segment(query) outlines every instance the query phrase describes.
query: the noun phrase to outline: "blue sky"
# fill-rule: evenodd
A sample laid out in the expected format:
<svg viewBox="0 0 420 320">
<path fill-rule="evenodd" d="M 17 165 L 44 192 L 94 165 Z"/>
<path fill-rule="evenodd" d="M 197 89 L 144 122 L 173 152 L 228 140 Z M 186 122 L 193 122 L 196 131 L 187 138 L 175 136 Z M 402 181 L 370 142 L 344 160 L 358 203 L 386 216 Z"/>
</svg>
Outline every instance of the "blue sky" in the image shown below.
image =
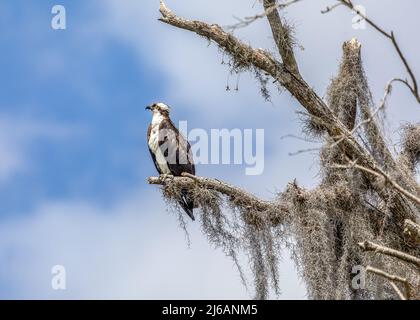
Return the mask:
<svg viewBox="0 0 420 320">
<path fill-rule="evenodd" d="M 254 177 L 244 176 L 244 166 L 224 165 L 199 166 L 199 174 L 221 178 L 247 188 L 268 199 L 294 178 L 307 187 L 317 185 L 317 157 L 309 153 L 291 157 L 287 153 L 314 146 L 294 139 L 279 139 L 286 134 L 300 135 L 297 103 L 286 93 L 272 92 L 272 102 L 264 101 L 252 76 L 245 74 L 240 76 L 239 91 L 225 91 L 226 81 L 233 87 L 236 80 L 221 63 L 223 57 L 218 50 L 201 39 L 158 22 L 158 1 L 114 0 L 59 1 L 33 0 L 5 0 L 0 2 L 0 83 L 2 90 L 0 99 L 0 298 L 246 298 L 253 296 L 243 288 L 232 262 L 208 244 L 197 224 L 190 226 L 192 245 L 189 249 L 175 216 L 167 213 L 157 188 L 146 184 L 146 177 L 156 174 L 145 143 L 146 129 L 151 117 L 143 107 L 153 101 L 164 101 L 172 106 L 174 120 L 188 120 L 189 128 L 265 128 L 265 170 L 263 175 Z M 297 52 L 303 72 L 311 84 L 322 94 L 337 68 L 342 42 L 356 35 L 364 45 L 365 63 L 376 100 L 381 98 L 386 81 L 404 71 L 386 42 L 370 30 L 351 29 L 351 15 L 343 10 L 327 15 L 318 14 L 328 1 L 313 2 L 290 8 L 288 15 L 297 25 L 297 35 L 306 50 Z M 233 16 L 249 16 L 261 10 L 255 1 L 168 1 L 179 14 L 225 25 L 235 22 Z M 385 24 L 395 26 L 414 69 L 418 71 L 418 44 L 410 45 L 414 27 L 417 2 L 408 0 L 395 7 L 364 1 L 369 12 Z M 405 120 L 420 120 L 418 108 L 404 88 L 398 88 L 391 100 L 388 119 L 391 137 Z M 283 293 L 282 298 L 305 298 L 305 291 L 286 252 L 280 269 Z M 247 29 L 237 31 L 238 36 L 258 47 L 274 49 L 266 21 L 258 21 Z M 51 290 L 51 267 L 56 264 L 65 265 L 68 276 L 68 289 L 62 292 Z M 64 5 L 67 13 L 67 30 L 51 29 L 51 8 L 56 4 Z"/>
<path fill-rule="evenodd" d="M 2 23 L 1 47 L 3 55 L 1 66 L 3 71 L 1 81 L 5 93 L 0 99 L 2 114 L 16 118 L 20 121 L 51 127 L 52 132 L 24 138 L 37 140 L 33 143 L 28 142 L 27 151 L 34 170 L 17 175 L 7 183 L 7 192 L 1 192 L 2 207 L 1 215 L 18 214 L 33 208 L 39 198 L 86 197 L 106 205 L 127 188 L 132 188 L 149 169 L 143 155 L 145 123 L 143 106 L 159 94 L 158 73 L 138 59 L 129 48 L 116 39 L 99 43 L 94 34 L 83 29 L 84 19 L 91 19 L 94 12 L 89 14 L 85 5 L 72 1 L 64 2 L 69 16 L 68 31 L 55 31 L 50 26 L 52 1 L 19 1 L 3 1 L 2 10 L 7 17 Z M 18 193 L 27 195 L 23 204 L 21 196 L 9 196 Z"/>
</svg>

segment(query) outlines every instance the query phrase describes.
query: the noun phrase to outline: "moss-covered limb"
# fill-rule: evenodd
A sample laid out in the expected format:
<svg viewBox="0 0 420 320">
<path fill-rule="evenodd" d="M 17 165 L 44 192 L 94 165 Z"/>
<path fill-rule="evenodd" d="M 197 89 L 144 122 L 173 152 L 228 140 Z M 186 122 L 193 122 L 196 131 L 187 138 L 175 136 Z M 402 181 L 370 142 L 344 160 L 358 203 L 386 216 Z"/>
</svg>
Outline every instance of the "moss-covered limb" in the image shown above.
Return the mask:
<svg viewBox="0 0 420 320">
<path fill-rule="evenodd" d="M 379 106 L 374 111 L 371 94 L 362 63 L 361 54 L 361 45 L 357 40 L 353 39 L 344 43 L 343 48 L 343 55 L 338 75 L 332 81 L 328 89 L 328 102 L 330 107 L 353 134 L 358 133 L 367 144 L 368 149 L 378 163 L 371 167 L 355 165 L 358 169 L 372 181 L 376 177 L 384 178 L 391 187 L 414 202 L 419 204 L 416 189 L 418 185 L 411 175 L 406 173 L 406 166 L 402 167 L 397 165 L 387 145 L 383 134 L 377 120 L 378 113 L 383 111 L 391 90 L 392 80 L 388 83 L 384 96 Z M 326 168 L 334 163 L 335 169 L 342 168 L 349 168 L 342 152 L 329 148 L 325 153 L 329 156 L 323 161 L 324 167 L 333 178 L 337 176 L 337 170 L 330 170 Z M 396 197 L 392 207 L 398 208 L 401 226 L 405 215 L 404 212 L 411 212 L 402 199 Z M 388 192 L 384 189 L 376 190 L 383 199 L 387 197 Z M 360 107 L 360 120 L 356 123 L 357 106 Z M 358 132 L 362 127 L 364 132 Z M 349 178 L 354 180 L 354 176 Z"/>
<path fill-rule="evenodd" d="M 389 82 L 386 87 L 384 96 L 378 107 L 374 109 L 372 96 L 364 70 L 361 57 L 361 43 L 355 39 L 353 39 L 344 43 L 343 48 L 343 56 L 339 73 L 335 81 L 332 82 L 329 89 L 329 95 L 334 94 L 339 103 L 343 104 L 342 108 L 336 105 L 338 102 L 331 99 L 330 107 L 337 109 L 339 113 L 350 114 L 346 104 L 353 103 L 355 108 L 350 110 L 352 117 L 355 121 L 357 102 L 359 103 L 361 119 L 356 128 L 352 127 L 352 133 L 359 127 L 364 127 L 364 133 L 372 151 L 373 156 L 386 168 L 393 167 L 394 161 L 391 153 L 386 143 L 380 127 L 376 120 L 379 113 L 384 111 L 387 99 L 389 97 L 394 79 Z"/>
<path fill-rule="evenodd" d="M 401 152 L 399 156 L 398 163 L 403 167 L 409 169 L 409 173 L 415 173 L 416 168 L 420 161 L 420 123 L 405 125 L 402 129 L 402 148 Z"/>
<path fill-rule="evenodd" d="M 189 175 L 185 173 L 183 177 L 176 177 L 170 176 L 165 178 L 164 176 L 156 177 L 149 177 L 148 180 L 149 184 L 158 184 L 163 185 L 174 182 L 180 186 L 185 188 L 191 189 L 197 186 L 208 189 L 212 189 L 217 191 L 234 199 L 237 199 L 246 202 L 254 204 L 258 210 L 263 211 L 267 210 L 269 207 L 273 206 L 273 203 L 268 201 L 262 200 L 242 189 L 228 184 L 222 181 L 216 179 L 212 179 L 205 177 L 201 177 Z"/>
<path fill-rule="evenodd" d="M 248 218 L 257 224 L 258 218 L 258 212 L 269 213 L 269 218 L 272 225 L 277 225 L 282 222 L 284 213 L 288 213 L 288 208 L 287 204 L 276 201 L 268 201 L 260 199 L 252 194 L 238 187 L 229 184 L 217 179 L 213 179 L 205 177 L 199 177 L 184 173 L 182 177 L 165 176 L 153 177 L 148 177 L 148 183 L 166 186 L 174 185 L 178 188 L 186 188 L 189 190 L 197 189 L 206 190 L 213 190 L 225 195 L 231 204 L 246 209 L 253 209 Z"/>
<path fill-rule="evenodd" d="M 176 208 L 182 190 L 187 190 L 194 200 L 195 207 L 199 208 L 201 212 L 198 216 L 203 232 L 207 237 L 210 243 L 221 249 L 232 258 L 240 274 L 244 284 L 246 284 L 246 278 L 238 258 L 239 253 L 245 253 L 250 260 L 251 270 L 254 277 L 256 297 L 260 299 L 267 298 L 270 285 L 275 292 L 279 292 L 278 269 L 278 259 L 280 255 L 280 242 L 287 238 L 283 227 L 289 219 L 287 200 L 264 201 L 238 187 L 230 185 L 220 180 L 194 176 L 189 174 L 179 177 L 168 176 L 148 177 L 148 183 L 162 185 L 163 198 L 172 206 Z M 182 219 L 183 213 L 175 210 Z"/>
<path fill-rule="evenodd" d="M 293 48 L 293 41 L 290 28 L 282 22 L 278 11 L 276 7 L 277 5 L 277 0 L 264 0 L 263 3 L 266 14 L 272 31 L 273 37 L 282 59 L 283 64 L 285 65 L 287 69 L 298 75 L 299 73 L 298 66 L 294 55 Z"/>
</svg>

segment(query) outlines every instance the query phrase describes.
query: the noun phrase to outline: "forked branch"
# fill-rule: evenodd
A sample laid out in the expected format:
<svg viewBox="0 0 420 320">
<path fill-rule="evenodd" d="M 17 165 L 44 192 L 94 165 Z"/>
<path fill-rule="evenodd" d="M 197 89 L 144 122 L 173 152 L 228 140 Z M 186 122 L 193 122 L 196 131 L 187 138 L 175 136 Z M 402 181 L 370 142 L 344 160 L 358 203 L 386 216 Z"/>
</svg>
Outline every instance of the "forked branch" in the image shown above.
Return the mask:
<svg viewBox="0 0 420 320">
<path fill-rule="evenodd" d="M 406 300 L 410 298 L 411 286 L 406 278 L 401 277 L 396 275 L 390 274 L 380 269 L 379 269 L 369 266 L 366 267 L 366 272 L 369 272 L 380 276 L 390 281 L 391 286 L 400 298 L 402 300 Z M 401 282 L 404 286 L 405 287 L 406 295 L 403 294 L 398 287 L 395 282 Z"/>
<path fill-rule="evenodd" d="M 407 59 L 398 43 L 395 35 L 393 31 L 388 32 L 368 17 L 362 12 L 353 4 L 352 0 L 339 0 L 336 4 L 321 12 L 326 13 L 331 11 L 335 8 L 341 5 L 345 6 L 358 15 L 372 27 L 385 37 L 390 40 L 405 68 L 411 80 L 411 84 L 407 79 L 398 79 L 396 80 L 406 85 L 412 93 L 416 99 L 419 104 L 420 102 L 420 97 L 417 80 Z"/>
</svg>

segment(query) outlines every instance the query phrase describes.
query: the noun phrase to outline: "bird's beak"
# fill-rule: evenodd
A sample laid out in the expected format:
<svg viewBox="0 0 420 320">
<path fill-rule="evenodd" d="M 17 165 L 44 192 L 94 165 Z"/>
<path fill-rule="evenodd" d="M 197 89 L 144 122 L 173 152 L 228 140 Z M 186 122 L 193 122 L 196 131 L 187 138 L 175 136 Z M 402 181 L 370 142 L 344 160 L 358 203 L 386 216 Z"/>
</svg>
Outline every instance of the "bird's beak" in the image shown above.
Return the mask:
<svg viewBox="0 0 420 320">
<path fill-rule="evenodd" d="M 147 106 L 146 105 L 145 110 L 151 110 L 151 106 Z"/>
</svg>

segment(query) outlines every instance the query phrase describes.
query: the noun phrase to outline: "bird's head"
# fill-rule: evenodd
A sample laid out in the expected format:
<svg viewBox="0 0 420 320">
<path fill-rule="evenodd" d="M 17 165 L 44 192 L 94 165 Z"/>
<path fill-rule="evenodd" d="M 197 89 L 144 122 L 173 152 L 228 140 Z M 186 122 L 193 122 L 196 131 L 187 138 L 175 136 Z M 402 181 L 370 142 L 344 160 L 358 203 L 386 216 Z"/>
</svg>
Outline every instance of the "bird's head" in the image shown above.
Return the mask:
<svg viewBox="0 0 420 320">
<path fill-rule="evenodd" d="M 169 116 L 170 108 L 170 107 L 163 103 L 153 103 L 153 104 L 146 107 L 145 109 L 148 110 L 152 111 L 153 114 L 160 114 L 164 116 Z"/>
</svg>

